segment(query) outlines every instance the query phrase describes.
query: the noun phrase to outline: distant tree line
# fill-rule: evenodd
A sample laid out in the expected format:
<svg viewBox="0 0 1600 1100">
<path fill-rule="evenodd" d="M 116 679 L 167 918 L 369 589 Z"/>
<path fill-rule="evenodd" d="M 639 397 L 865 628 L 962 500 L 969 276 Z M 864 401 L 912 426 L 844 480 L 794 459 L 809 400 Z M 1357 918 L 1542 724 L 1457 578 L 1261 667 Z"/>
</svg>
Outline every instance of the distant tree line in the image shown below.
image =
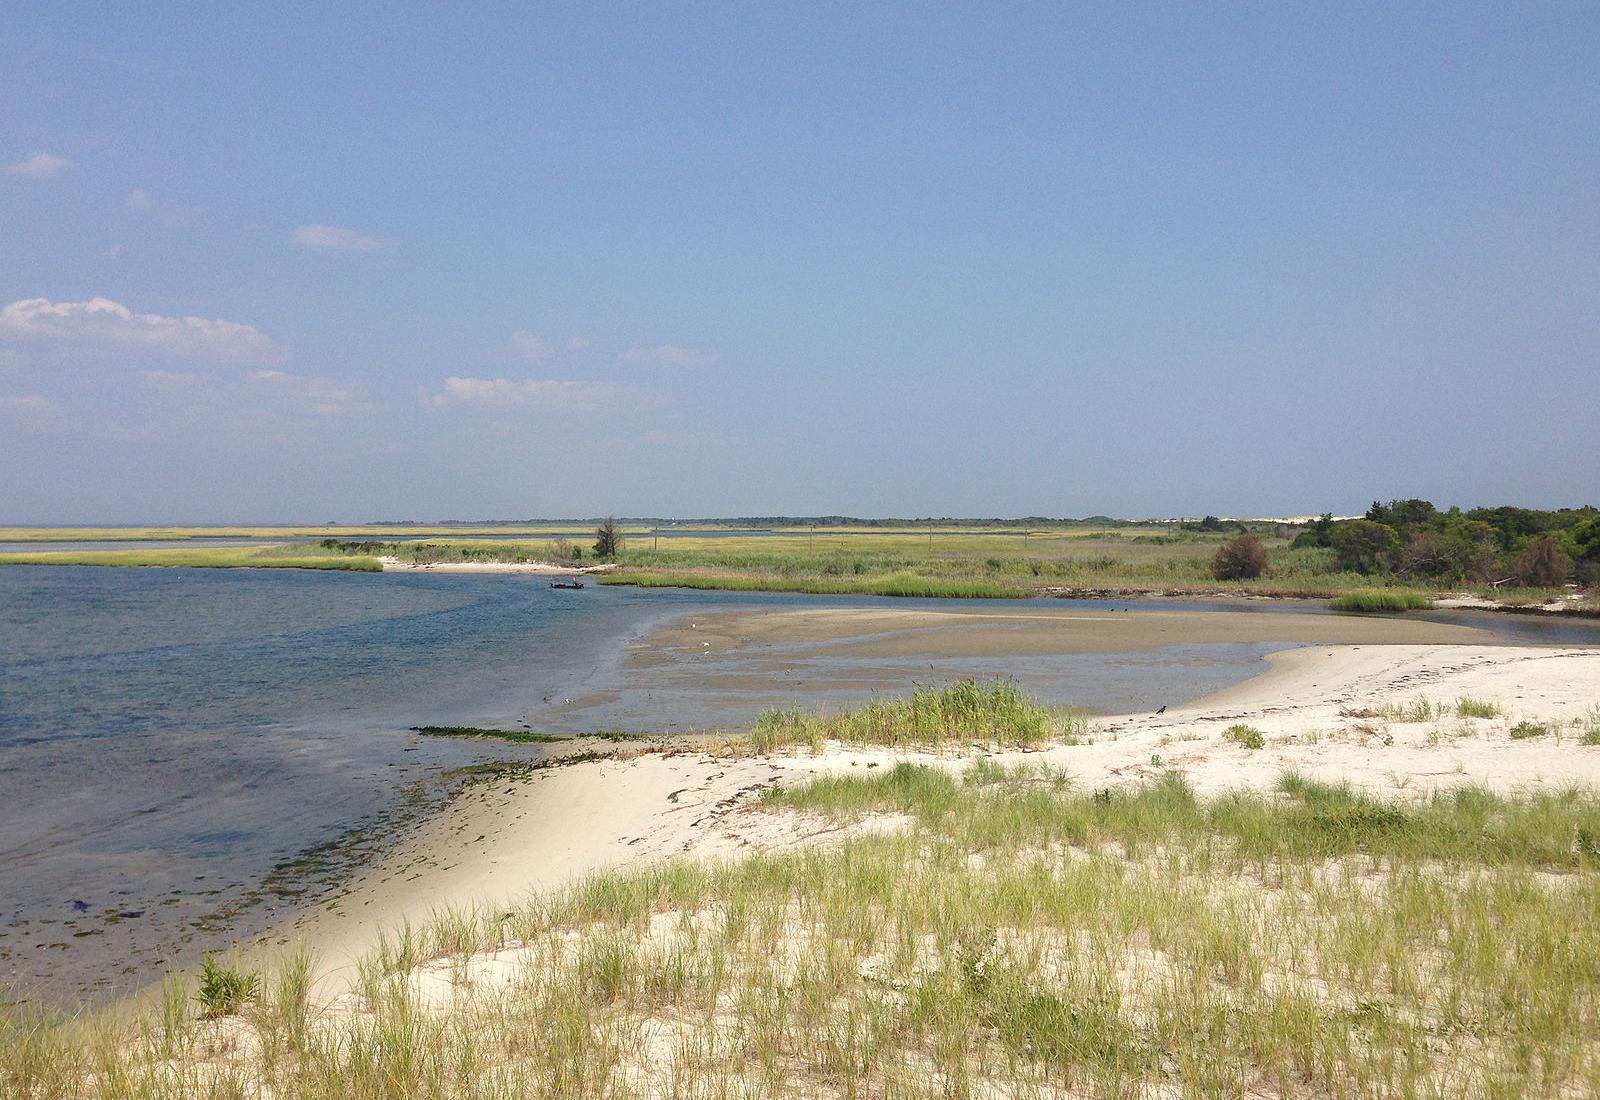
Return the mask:
<svg viewBox="0 0 1600 1100">
<path fill-rule="evenodd" d="M 1386 573 L 1405 578 L 1549 587 L 1572 581 L 1587 585 L 1600 583 L 1600 509 L 1589 507 L 1548 511 L 1509 506 L 1441 511 L 1424 499 L 1374 502 L 1363 518 L 1337 521 L 1326 513 L 1294 538 L 1293 547 L 1330 547 L 1340 568 L 1364 574 Z"/>
</svg>

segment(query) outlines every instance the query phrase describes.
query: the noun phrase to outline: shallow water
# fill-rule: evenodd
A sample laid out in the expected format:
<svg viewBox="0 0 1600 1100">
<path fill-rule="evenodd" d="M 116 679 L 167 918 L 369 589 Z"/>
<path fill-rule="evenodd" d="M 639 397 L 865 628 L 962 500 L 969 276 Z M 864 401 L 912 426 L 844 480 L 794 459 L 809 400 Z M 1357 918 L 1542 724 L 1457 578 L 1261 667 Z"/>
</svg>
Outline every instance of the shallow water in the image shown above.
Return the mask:
<svg viewBox="0 0 1600 1100">
<path fill-rule="evenodd" d="M 11 566 L 0 568 L 0 979 L 52 1000 L 109 995 L 270 921 L 295 903 L 292 889 L 260 890 L 274 864 L 436 797 L 448 768 L 491 756 L 538 755 L 538 749 L 437 741 L 408 732 L 419 724 L 528 725 L 551 732 L 742 727 L 765 706 L 841 707 L 881 693 L 965 675 L 1007 674 L 1047 700 L 1114 712 L 1180 702 L 1249 677 L 1275 645 L 1187 645 L 1125 653 L 986 660 L 853 660 L 794 648 L 757 666 L 736 655 L 642 668 L 628 660 L 642 638 L 668 619 L 732 608 L 906 606 L 903 600 L 602 587 L 555 592 L 539 577 Z M 1500 615 L 1466 619 L 1536 640 L 1559 641 L 1566 626 Z M 1171 602 L 1123 600 L 1072 605 L 1171 609 Z M 1256 604 L 1264 614 L 1322 613 L 1299 604 Z M 982 606 L 982 601 L 918 601 L 917 607 Z"/>
</svg>

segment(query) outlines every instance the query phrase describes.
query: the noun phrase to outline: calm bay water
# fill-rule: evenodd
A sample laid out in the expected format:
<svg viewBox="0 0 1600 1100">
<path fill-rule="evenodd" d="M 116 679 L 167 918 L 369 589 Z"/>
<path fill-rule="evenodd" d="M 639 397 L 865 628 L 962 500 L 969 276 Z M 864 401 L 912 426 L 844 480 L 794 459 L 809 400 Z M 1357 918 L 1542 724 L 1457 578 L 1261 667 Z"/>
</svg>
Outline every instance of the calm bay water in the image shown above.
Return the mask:
<svg viewBox="0 0 1600 1100">
<path fill-rule="evenodd" d="M 450 768 L 482 758 L 539 754 L 537 749 L 420 739 L 408 727 L 422 724 L 527 725 L 552 732 L 726 728 L 744 725 L 765 705 L 837 707 L 918 682 L 1005 672 L 1045 699 L 1116 712 L 1195 697 L 1258 672 L 1271 645 L 1174 646 L 1140 652 L 988 661 L 853 661 L 794 652 L 755 675 L 715 657 L 692 667 L 641 672 L 626 665 L 630 647 L 669 618 L 738 607 L 907 605 L 894 600 L 591 587 L 579 592 L 554 591 L 539 577 L 11 566 L 0 568 L 0 982 L 54 1000 L 119 992 L 284 914 L 293 891 L 261 892 L 262 879 L 281 861 L 437 795 Z M 1558 642 L 1560 625 L 1480 615 L 1473 622 Z M 1266 613 L 1315 613 L 1285 603 L 1263 606 Z M 1116 600 L 1117 607 L 1172 606 Z"/>
</svg>

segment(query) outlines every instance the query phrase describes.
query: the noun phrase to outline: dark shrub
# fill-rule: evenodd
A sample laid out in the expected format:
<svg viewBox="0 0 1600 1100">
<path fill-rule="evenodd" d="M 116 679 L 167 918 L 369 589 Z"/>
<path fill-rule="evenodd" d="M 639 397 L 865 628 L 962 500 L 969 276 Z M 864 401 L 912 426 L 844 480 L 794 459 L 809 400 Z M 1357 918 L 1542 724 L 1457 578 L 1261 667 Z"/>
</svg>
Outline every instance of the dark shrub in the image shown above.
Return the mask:
<svg viewBox="0 0 1600 1100">
<path fill-rule="evenodd" d="M 1253 579 L 1261 576 L 1267 561 L 1267 551 L 1255 535 L 1244 535 L 1229 542 L 1218 549 L 1212 564 L 1213 576 L 1219 580 Z"/>
<path fill-rule="evenodd" d="M 1335 523 L 1330 536 L 1340 568 L 1361 573 L 1375 572 L 1387 565 L 1400 546 L 1399 539 L 1394 529 L 1385 524 L 1366 519 L 1357 519 Z"/>
<path fill-rule="evenodd" d="M 1561 551 L 1552 536 L 1546 535 L 1531 543 L 1516 560 L 1516 572 L 1518 579 L 1525 585 L 1536 587 L 1553 587 L 1562 584 L 1570 569 L 1570 562 Z"/>
</svg>

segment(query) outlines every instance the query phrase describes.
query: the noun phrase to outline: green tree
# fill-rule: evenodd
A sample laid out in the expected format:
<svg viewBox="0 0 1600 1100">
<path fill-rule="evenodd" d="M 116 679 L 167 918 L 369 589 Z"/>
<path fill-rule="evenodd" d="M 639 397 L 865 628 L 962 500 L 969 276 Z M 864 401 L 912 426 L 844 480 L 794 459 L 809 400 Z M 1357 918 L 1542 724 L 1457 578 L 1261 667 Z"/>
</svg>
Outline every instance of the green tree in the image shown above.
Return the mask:
<svg viewBox="0 0 1600 1100">
<path fill-rule="evenodd" d="M 1380 570 L 1390 562 L 1400 546 L 1400 540 L 1394 529 L 1385 524 L 1366 519 L 1356 519 L 1335 524 L 1330 537 L 1340 568 L 1366 574 Z"/>
<path fill-rule="evenodd" d="M 597 538 L 593 548 L 595 555 L 603 559 L 612 559 L 619 555 L 623 548 L 624 539 L 613 517 L 607 517 L 597 528 Z"/>
<path fill-rule="evenodd" d="M 1292 549 L 1326 547 L 1331 545 L 1331 533 L 1334 521 L 1331 512 L 1322 515 L 1296 536 L 1292 544 Z"/>
</svg>

